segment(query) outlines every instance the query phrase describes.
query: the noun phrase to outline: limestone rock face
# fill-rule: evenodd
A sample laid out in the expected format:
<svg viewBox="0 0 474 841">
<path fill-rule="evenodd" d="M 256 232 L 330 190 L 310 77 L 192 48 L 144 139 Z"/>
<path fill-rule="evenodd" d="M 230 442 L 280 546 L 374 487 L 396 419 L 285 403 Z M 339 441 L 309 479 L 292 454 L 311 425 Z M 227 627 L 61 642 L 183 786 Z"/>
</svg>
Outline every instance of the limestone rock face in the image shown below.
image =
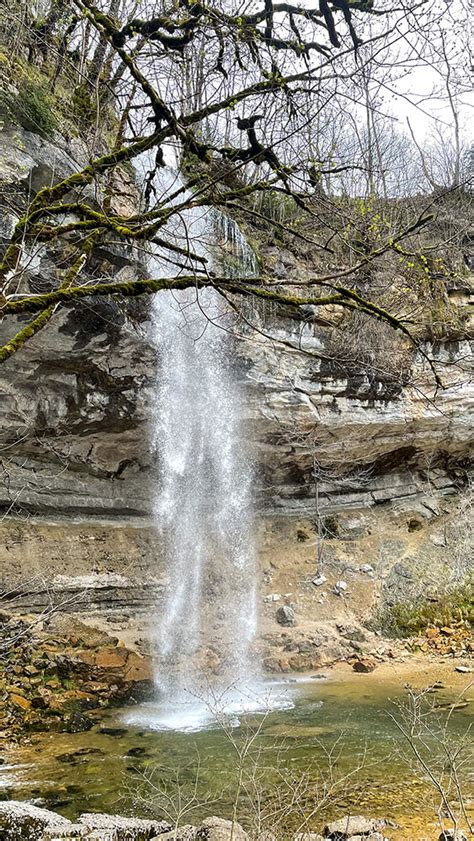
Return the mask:
<svg viewBox="0 0 474 841">
<path fill-rule="evenodd" d="M 458 466 L 468 454 L 472 437 L 474 402 L 474 385 L 469 372 L 473 349 L 468 341 L 425 348 L 435 358 L 445 388 L 437 392 L 432 370 L 421 356 L 415 357 L 410 383 L 405 386 L 352 375 L 339 369 L 336 379 L 333 366 L 297 350 L 300 340 L 306 349 L 324 351 L 325 331 L 316 325 L 306 325 L 307 337 L 303 342 L 291 321 L 280 320 L 267 328 L 272 335 L 294 343 L 295 350 L 258 336 L 238 346 L 245 365 L 249 412 L 247 422 L 256 434 L 259 461 L 265 500 L 270 508 L 295 513 L 307 511 L 314 494 L 313 455 L 317 456 L 319 492 L 332 498 L 332 507 L 339 510 L 368 507 L 391 500 L 416 498 L 423 507 L 431 490 L 445 494 L 453 492 L 458 476 Z M 429 472 L 432 486 L 426 483 Z M 349 529 L 359 529 L 348 522 Z"/>
<path fill-rule="evenodd" d="M 49 326 L 0 367 L 0 511 L 8 516 L 1 520 L 0 588 L 17 587 L 20 607 L 36 609 L 51 601 L 64 603 L 65 610 L 120 611 L 148 605 L 165 584 L 161 545 L 152 516 L 159 467 L 152 453 L 150 424 L 159 361 L 148 337 L 149 308 L 146 300 L 126 303 L 109 300 L 85 301 L 57 313 Z M 276 313 L 263 326 L 276 341 L 254 332 L 236 343 L 235 358 L 241 388 L 244 433 L 254 446 L 259 538 L 262 558 L 279 556 L 282 544 L 291 550 L 298 521 L 298 553 L 308 564 L 314 555 L 316 490 L 319 498 L 318 530 L 328 544 L 349 546 L 362 572 L 366 591 L 383 575 L 384 586 L 394 600 L 419 580 L 419 573 L 446 551 L 444 530 L 433 533 L 428 552 L 421 531 L 415 548 L 394 525 L 376 557 L 363 542 L 377 531 L 381 511 L 407 512 L 415 529 L 446 514 L 445 501 L 462 486 L 472 443 L 474 385 L 469 375 L 471 352 L 468 342 L 441 342 L 427 350 L 435 357 L 445 387 L 436 393 L 431 369 L 421 355 L 414 359 L 411 380 L 356 374 L 327 360 L 328 328 L 319 322 L 298 323 Z M 0 188 L 11 197 L 0 214 L 0 241 L 6 241 L 30 193 L 69 173 L 86 158 L 82 144 L 61 138 L 49 142 L 19 128 L 0 131 Z M 57 280 L 59 254 L 46 243 L 24 255 L 22 281 L 24 288 L 44 289 Z M 113 243 L 104 245 L 95 258 L 116 278 L 136 277 L 141 270 L 132 251 L 118 250 Z M 115 188 L 116 211 L 127 214 L 134 207 L 134 186 L 127 173 L 118 173 Z M 343 563 L 339 575 L 329 580 L 326 569 L 319 569 L 321 585 L 311 585 L 312 596 L 323 609 L 339 580 L 347 580 Z M 294 259 L 287 251 L 277 254 L 283 274 Z M 10 338 L 15 325 L 0 322 L 0 342 Z M 354 582 L 350 578 L 346 598 L 354 598 Z M 98 199 L 91 189 L 84 198 L 93 205 Z M 293 589 L 290 577 L 282 592 Z"/>
<path fill-rule="evenodd" d="M 142 304 L 119 305 L 111 299 L 84 303 L 57 315 L 50 326 L 19 354 L 4 364 L 0 374 L 1 417 L 0 452 L 9 454 L 3 464 L 6 480 L 0 483 L 0 506 L 8 510 L 11 506 L 29 510 L 98 513 L 102 511 L 127 512 L 148 510 L 146 481 L 139 474 L 149 458 L 146 427 L 155 360 L 140 323 Z M 9 196 L 8 206 L 15 209 L 0 213 L 0 234 L 5 242 L 31 195 L 46 185 L 59 181 L 87 162 L 87 149 L 79 142 L 58 137 L 52 142 L 19 128 L 4 128 L 0 133 L 0 193 Z M 65 242 L 53 247 L 45 243 L 22 252 L 19 287 L 43 292 L 57 284 Z M 133 252 L 106 244 L 93 256 L 97 266 L 104 267 L 105 273 L 124 280 L 142 271 Z M 114 209 L 122 213 L 131 212 L 138 199 L 130 174 L 116 173 Z M 0 325 L 0 343 L 8 340 L 20 322 L 9 319 Z M 82 199 L 94 206 L 98 201 L 91 186 Z"/>
</svg>

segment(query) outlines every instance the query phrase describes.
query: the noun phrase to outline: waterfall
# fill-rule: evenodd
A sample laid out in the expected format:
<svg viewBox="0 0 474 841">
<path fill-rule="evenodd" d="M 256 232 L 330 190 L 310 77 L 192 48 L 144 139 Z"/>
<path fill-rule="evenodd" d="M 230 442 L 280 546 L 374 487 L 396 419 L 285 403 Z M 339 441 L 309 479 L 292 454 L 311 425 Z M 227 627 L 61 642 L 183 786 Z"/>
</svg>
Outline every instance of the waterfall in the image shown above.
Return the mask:
<svg viewBox="0 0 474 841">
<path fill-rule="evenodd" d="M 158 367 L 155 398 L 152 406 L 153 446 L 161 475 L 154 502 L 154 517 L 166 560 L 167 581 L 163 601 L 157 605 L 153 624 L 157 655 L 156 683 L 161 701 L 156 726 L 178 726 L 208 717 L 210 699 L 222 693 L 234 704 L 242 701 L 256 675 L 250 650 L 256 627 L 256 556 L 252 515 L 252 463 L 241 430 L 242 399 L 233 357 L 232 319 L 225 302 L 214 290 L 160 292 L 153 297 L 151 339 L 157 349 Z M 166 231 L 181 247 L 190 242 L 192 250 L 209 258 L 217 270 L 249 275 L 255 272 L 255 258 L 236 223 L 217 212 L 199 209 L 186 212 Z M 157 251 L 149 260 L 150 271 L 156 276 L 176 273 L 162 252 Z M 158 187 L 161 192 L 176 190 L 178 175 L 162 170 Z"/>
</svg>

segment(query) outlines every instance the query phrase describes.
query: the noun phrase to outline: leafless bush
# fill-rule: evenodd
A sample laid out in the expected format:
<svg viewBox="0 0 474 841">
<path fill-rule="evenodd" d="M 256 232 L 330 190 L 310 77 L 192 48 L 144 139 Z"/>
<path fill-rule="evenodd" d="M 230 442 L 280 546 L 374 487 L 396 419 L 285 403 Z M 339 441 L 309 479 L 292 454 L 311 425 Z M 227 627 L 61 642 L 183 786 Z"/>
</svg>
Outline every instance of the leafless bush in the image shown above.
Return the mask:
<svg viewBox="0 0 474 841">
<path fill-rule="evenodd" d="M 433 692 L 434 687 L 428 687 L 418 691 L 407 685 L 405 701 L 395 703 L 395 712 L 390 714 L 393 721 L 403 738 L 406 748 L 404 757 L 411 765 L 415 773 L 420 774 L 433 790 L 437 804 L 436 809 L 441 829 L 446 816 L 456 830 L 464 824 L 474 835 L 474 823 L 469 814 L 467 790 L 474 754 L 470 724 L 460 732 L 454 732 L 450 726 L 453 715 L 457 709 L 467 706 L 466 694 L 472 686 L 471 681 L 453 703 L 441 704 Z"/>
</svg>

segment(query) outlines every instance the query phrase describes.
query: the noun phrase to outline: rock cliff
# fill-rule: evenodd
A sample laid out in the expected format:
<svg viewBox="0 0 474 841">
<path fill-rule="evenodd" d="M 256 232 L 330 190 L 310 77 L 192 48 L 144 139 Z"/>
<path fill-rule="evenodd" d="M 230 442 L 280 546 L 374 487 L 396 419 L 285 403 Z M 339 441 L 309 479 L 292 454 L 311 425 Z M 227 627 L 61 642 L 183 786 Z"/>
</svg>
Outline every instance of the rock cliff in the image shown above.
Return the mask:
<svg viewBox="0 0 474 841">
<path fill-rule="evenodd" d="M 310 321 L 296 322 L 282 314 L 267 315 L 264 321 L 256 314 L 261 330 L 240 335 L 235 350 L 244 399 L 244 429 L 255 442 L 257 513 L 262 565 L 262 597 L 275 592 L 286 603 L 295 604 L 298 623 L 334 618 L 334 604 L 346 610 L 347 600 L 331 590 L 338 578 L 352 576 L 353 611 L 364 621 L 391 592 L 392 601 L 421 593 L 428 568 L 430 581 L 452 575 L 446 551 L 472 453 L 473 415 L 472 351 L 467 339 L 442 341 L 424 348 L 437 360 L 444 387 L 436 390 L 432 372 L 421 353 L 412 361 L 411 377 L 388 377 L 335 364 L 328 352 L 329 328 Z M 163 585 L 165 571 L 151 517 L 154 487 L 159 469 L 150 454 L 148 425 L 156 375 L 156 354 L 147 338 L 147 304 L 85 301 L 78 307 L 58 313 L 51 325 L 0 367 L 1 422 L 0 443 L 0 574 L 2 590 L 23 607 L 37 608 L 53 597 L 68 609 L 119 613 L 146 606 Z M 71 158 L 84 152 L 59 139 L 49 142 L 18 128 L 0 132 L 0 188 L 10 200 L 0 219 L 4 239 L 15 220 L 15 211 L 31 192 L 71 169 Z M 58 256 L 45 245 L 24 257 L 24 283 L 40 289 L 54 270 Z M 116 252 L 112 246 L 96 256 L 115 274 L 139 271 L 132 253 Z M 133 202 L 133 182 L 125 176 L 116 186 L 116 202 Z M 275 632 L 274 610 L 266 601 L 262 614 L 264 631 Z M 321 589 L 310 581 L 328 563 L 327 585 Z M 460 579 L 470 566 L 463 554 Z M 286 271 L 283 254 L 279 271 Z M 360 571 L 365 562 L 371 573 Z"/>
</svg>

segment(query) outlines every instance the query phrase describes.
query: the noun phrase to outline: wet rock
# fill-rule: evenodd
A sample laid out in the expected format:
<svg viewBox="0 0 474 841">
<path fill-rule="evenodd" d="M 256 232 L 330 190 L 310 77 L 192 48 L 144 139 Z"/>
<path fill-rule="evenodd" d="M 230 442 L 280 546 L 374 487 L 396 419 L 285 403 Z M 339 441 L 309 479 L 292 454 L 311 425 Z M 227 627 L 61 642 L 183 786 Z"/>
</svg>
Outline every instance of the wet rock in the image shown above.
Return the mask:
<svg viewBox="0 0 474 841">
<path fill-rule="evenodd" d="M 213 816 L 205 819 L 197 830 L 196 837 L 199 841 L 248 841 L 249 837 L 242 827 L 239 823 L 227 820 Z"/>
<path fill-rule="evenodd" d="M 94 721 L 80 712 L 76 711 L 64 720 L 66 731 L 72 733 L 86 732 L 92 728 L 94 724 Z"/>
<path fill-rule="evenodd" d="M 0 836 L 3 841 L 20 841 L 20 839 L 28 839 L 28 841 L 35 841 L 40 838 L 44 831 L 52 827 L 66 827 L 71 825 L 70 821 L 51 811 L 34 806 L 28 803 L 17 801 L 0 802 Z"/>
<path fill-rule="evenodd" d="M 132 757 L 139 756 L 146 756 L 148 752 L 146 748 L 141 746 L 131 748 L 127 753 L 126 756 Z"/>
<path fill-rule="evenodd" d="M 343 841 L 348 838 L 352 839 L 357 836 L 362 837 L 367 841 L 367 836 L 376 833 L 386 825 L 385 820 L 374 819 L 370 819 L 363 816 L 346 816 L 338 820 L 332 822 L 327 825 L 324 830 L 324 835 L 334 841 Z"/>
<path fill-rule="evenodd" d="M 101 814 L 83 813 L 78 819 L 77 823 L 86 827 L 88 831 L 110 833 L 114 841 L 146 841 L 158 835 L 169 832 L 172 828 L 171 823 L 135 818 L 129 818 L 106 814 Z"/>
<path fill-rule="evenodd" d="M 295 615 L 294 611 L 291 607 L 287 605 L 282 605 L 276 612 L 276 620 L 280 625 L 285 626 L 295 626 Z"/>
<path fill-rule="evenodd" d="M 9 681 L 3 699 L 7 715 L 6 723 L 11 734 L 26 729 L 32 731 L 51 730 L 57 732 L 85 732 L 93 726 L 95 720 L 84 712 L 104 707 L 112 703 L 143 700 L 149 698 L 153 685 L 151 660 L 118 643 L 117 639 L 82 623 L 71 620 L 69 634 L 67 624 L 57 620 L 56 624 L 51 622 L 45 630 L 31 617 L 20 617 L 10 614 L 2 624 L 2 637 L 16 639 L 20 637 L 23 642 L 7 648 Z M 88 647 L 78 648 L 79 643 Z"/>
<path fill-rule="evenodd" d="M 62 763 L 69 764 L 75 764 L 83 759 L 83 758 L 93 754 L 103 755 L 103 751 L 99 748 L 89 747 L 84 747 L 69 753 L 60 754 L 56 756 L 56 759 Z"/>
<path fill-rule="evenodd" d="M 119 738 L 125 736 L 128 732 L 127 728 L 114 727 L 102 726 L 97 730 L 101 734 L 111 736 Z"/>
</svg>

